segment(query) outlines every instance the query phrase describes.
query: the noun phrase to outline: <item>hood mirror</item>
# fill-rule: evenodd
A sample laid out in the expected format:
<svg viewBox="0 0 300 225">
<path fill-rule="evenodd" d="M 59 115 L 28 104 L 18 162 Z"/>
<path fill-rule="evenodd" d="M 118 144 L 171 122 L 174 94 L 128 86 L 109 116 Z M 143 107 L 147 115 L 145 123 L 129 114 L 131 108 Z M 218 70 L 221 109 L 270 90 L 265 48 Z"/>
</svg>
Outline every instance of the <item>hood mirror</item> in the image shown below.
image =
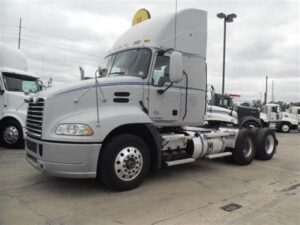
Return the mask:
<svg viewBox="0 0 300 225">
<path fill-rule="evenodd" d="M 98 71 L 100 78 L 103 77 L 105 77 L 106 76 L 108 71 L 107 70 L 106 68 L 101 68 L 99 65 L 98 70 Z"/>
</svg>

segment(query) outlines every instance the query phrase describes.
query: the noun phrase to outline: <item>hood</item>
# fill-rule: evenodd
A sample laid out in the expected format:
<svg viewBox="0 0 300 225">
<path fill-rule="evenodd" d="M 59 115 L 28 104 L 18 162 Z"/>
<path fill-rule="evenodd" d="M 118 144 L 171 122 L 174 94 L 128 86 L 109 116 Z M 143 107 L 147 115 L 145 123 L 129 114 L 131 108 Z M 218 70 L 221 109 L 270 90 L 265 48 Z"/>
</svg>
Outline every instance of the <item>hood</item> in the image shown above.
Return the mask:
<svg viewBox="0 0 300 225">
<path fill-rule="evenodd" d="M 95 79 L 90 79 L 88 80 L 83 80 L 62 85 L 50 88 L 40 92 L 35 95 L 35 97 L 52 98 L 56 96 L 65 95 L 79 91 L 87 91 L 91 89 L 95 88 Z M 117 76 L 115 77 L 108 77 L 98 78 L 98 87 L 103 87 L 112 86 L 134 84 L 138 85 L 142 85 L 146 83 L 143 79 L 138 77 L 124 76 Z"/>
<path fill-rule="evenodd" d="M 297 116 L 293 114 L 286 112 L 282 112 L 282 117 L 284 118 L 288 118 L 292 120 L 297 121 Z"/>
<path fill-rule="evenodd" d="M 237 118 L 237 113 L 234 111 L 230 109 L 227 109 L 222 107 L 210 105 L 208 105 L 207 108 L 207 112 L 214 113 L 222 113 L 230 115 Z"/>
</svg>

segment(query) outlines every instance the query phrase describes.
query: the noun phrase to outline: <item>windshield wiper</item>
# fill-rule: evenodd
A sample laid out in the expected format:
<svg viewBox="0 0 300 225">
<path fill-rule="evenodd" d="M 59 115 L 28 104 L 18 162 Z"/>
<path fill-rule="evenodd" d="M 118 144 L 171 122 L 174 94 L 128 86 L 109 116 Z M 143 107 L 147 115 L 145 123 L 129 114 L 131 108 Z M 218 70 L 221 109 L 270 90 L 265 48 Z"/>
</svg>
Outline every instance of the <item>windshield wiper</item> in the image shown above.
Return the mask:
<svg viewBox="0 0 300 225">
<path fill-rule="evenodd" d="M 122 75 L 126 73 L 124 72 L 113 72 L 108 75 L 117 74 Z"/>
<path fill-rule="evenodd" d="M 9 91 L 24 92 L 22 91 L 24 90 L 16 89 L 9 89 Z"/>
</svg>

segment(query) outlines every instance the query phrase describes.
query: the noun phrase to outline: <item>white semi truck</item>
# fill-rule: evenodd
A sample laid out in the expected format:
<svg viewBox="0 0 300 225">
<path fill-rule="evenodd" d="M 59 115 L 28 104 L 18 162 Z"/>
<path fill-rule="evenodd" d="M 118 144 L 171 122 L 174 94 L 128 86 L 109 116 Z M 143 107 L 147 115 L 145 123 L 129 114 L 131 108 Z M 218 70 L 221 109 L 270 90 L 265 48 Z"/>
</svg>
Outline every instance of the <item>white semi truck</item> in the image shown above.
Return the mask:
<svg viewBox="0 0 300 225">
<path fill-rule="evenodd" d="M 271 103 L 265 104 L 267 105 L 262 106 L 262 112 L 266 114 L 268 119 L 270 123 L 270 126 L 275 128 L 276 130 L 285 133 L 289 133 L 291 129 L 292 130 L 297 130 L 298 128 L 298 123 L 297 116 L 288 112 L 282 112 L 281 108 L 279 104 Z"/>
<path fill-rule="evenodd" d="M 288 109 L 288 113 L 295 115 L 298 121 L 298 127 L 300 124 L 300 106 L 292 106 Z"/>
<path fill-rule="evenodd" d="M 244 165 L 250 164 L 255 157 L 264 160 L 271 159 L 276 150 L 278 142 L 273 131 L 269 129 L 247 129 L 229 128 L 205 129 L 198 127 L 203 125 L 206 108 L 206 64 L 207 12 L 195 9 L 188 9 L 160 18 L 147 20 L 132 27 L 118 39 L 105 58 L 107 68 L 98 70 L 103 77 L 81 81 L 77 83 L 40 92 L 30 100 L 27 118 L 26 157 L 29 163 L 43 173 L 54 176 L 74 178 L 99 178 L 106 186 L 115 190 L 127 190 L 137 187 L 145 178 L 150 170 L 158 171 L 161 167 L 190 163 L 201 158 L 231 157 L 237 164 Z"/>
<path fill-rule="evenodd" d="M 24 100 L 29 99 L 29 94 L 38 92 L 40 88 L 38 77 L 28 72 L 27 67 L 27 60 L 24 54 L 19 50 L 8 47 L 4 44 L 0 42 L 0 132 L 1 144 L 3 144 L 7 147 L 14 148 L 20 147 L 24 144 L 23 138 L 25 131 L 25 124 L 28 104 L 26 104 Z"/>
</svg>

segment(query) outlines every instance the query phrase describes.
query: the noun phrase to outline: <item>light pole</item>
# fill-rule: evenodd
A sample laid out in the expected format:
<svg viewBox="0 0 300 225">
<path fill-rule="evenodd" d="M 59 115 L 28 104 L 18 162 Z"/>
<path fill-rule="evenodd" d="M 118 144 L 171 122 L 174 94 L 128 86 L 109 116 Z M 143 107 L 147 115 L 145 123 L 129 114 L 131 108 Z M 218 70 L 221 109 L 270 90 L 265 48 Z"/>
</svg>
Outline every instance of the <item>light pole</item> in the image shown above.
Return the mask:
<svg viewBox="0 0 300 225">
<path fill-rule="evenodd" d="M 225 82 L 225 62 L 226 46 L 226 23 L 234 22 L 233 21 L 233 19 L 237 17 L 237 15 L 233 13 L 227 15 L 223 13 L 218 13 L 217 16 L 218 18 L 223 19 L 224 19 L 224 30 L 223 47 L 223 70 L 222 87 L 222 94 L 224 94 Z"/>
</svg>

